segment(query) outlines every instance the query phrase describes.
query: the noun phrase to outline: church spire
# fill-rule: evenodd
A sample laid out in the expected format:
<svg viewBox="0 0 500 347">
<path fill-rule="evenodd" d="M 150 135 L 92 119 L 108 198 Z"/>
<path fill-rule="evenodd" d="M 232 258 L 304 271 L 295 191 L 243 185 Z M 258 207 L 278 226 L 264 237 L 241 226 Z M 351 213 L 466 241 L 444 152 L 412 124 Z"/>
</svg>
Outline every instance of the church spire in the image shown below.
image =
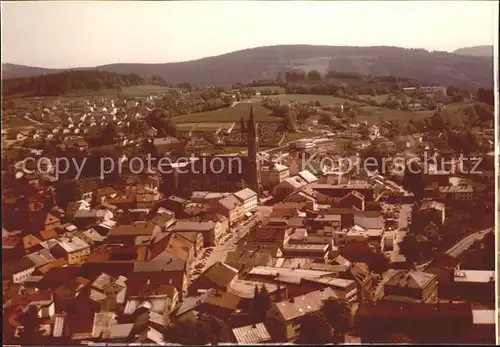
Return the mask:
<svg viewBox="0 0 500 347">
<path fill-rule="evenodd" d="M 250 112 L 249 117 L 247 123 L 247 128 L 255 130 L 256 126 L 254 117 L 253 106 L 250 107 Z"/>
<path fill-rule="evenodd" d="M 247 135 L 248 155 L 248 181 L 250 188 L 260 195 L 260 167 L 258 157 L 259 149 L 258 126 L 256 123 L 254 118 L 253 107 L 251 107 L 246 130 Z"/>
</svg>

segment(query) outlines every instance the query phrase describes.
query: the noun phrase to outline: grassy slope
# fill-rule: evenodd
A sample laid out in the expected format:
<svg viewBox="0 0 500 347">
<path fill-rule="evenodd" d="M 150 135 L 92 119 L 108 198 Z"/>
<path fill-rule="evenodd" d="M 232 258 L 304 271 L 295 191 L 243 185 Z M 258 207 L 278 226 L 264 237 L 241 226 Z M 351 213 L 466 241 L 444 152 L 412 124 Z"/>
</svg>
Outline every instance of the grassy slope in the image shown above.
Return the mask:
<svg viewBox="0 0 500 347">
<path fill-rule="evenodd" d="M 192 123 L 215 122 L 229 122 L 238 121 L 242 118 L 247 119 L 250 112 L 250 107 L 253 107 L 254 116 L 257 122 L 281 122 L 282 118 L 271 116 L 271 111 L 258 104 L 252 103 L 239 103 L 232 107 L 219 109 L 218 110 L 196 113 L 174 117 L 174 123 Z"/>
<path fill-rule="evenodd" d="M 395 121 L 399 120 L 402 121 L 407 122 L 411 119 L 419 119 L 426 118 L 432 116 L 434 111 L 423 111 L 415 112 L 394 110 L 385 108 L 367 106 L 362 109 L 367 110 L 373 114 L 369 115 L 359 115 L 356 117 L 356 121 L 367 121 L 368 124 L 377 124 L 383 121 Z"/>
</svg>

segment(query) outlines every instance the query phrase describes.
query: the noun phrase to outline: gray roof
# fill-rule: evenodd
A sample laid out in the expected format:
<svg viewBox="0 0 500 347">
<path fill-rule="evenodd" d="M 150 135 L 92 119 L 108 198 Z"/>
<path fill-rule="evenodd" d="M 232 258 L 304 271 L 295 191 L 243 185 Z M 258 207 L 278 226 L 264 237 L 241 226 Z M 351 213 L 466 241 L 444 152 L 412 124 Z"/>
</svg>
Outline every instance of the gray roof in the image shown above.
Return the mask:
<svg viewBox="0 0 500 347">
<path fill-rule="evenodd" d="M 246 299 L 253 299 L 255 294 L 255 285 L 261 286 L 265 286 L 268 292 L 272 293 L 276 291 L 278 287 L 276 284 L 245 280 L 237 279 L 233 282 L 232 282 L 228 288 L 228 292 L 229 292 L 241 298 Z"/>
<path fill-rule="evenodd" d="M 276 309 L 285 322 L 303 316 L 308 313 L 317 311 L 321 308 L 323 301 L 332 297 L 337 299 L 337 296 L 331 288 L 324 288 L 324 289 L 315 291 L 293 298 L 281 302 L 273 303 L 272 307 Z"/>
<path fill-rule="evenodd" d="M 303 170 L 298 173 L 298 175 L 302 178 L 308 183 L 312 183 L 318 181 L 318 178 L 312 174 L 312 173 L 307 170 Z"/>
<path fill-rule="evenodd" d="M 253 197 L 257 196 L 257 193 L 252 190 L 248 188 L 243 189 L 233 194 L 236 196 L 236 197 L 243 201 L 247 200 Z"/>
<path fill-rule="evenodd" d="M 180 220 L 182 221 L 177 221 L 175 225 L 172 226 L 171 231 L 177 232 L 186 231 L 198 231 L 200 232 L 213 230 L 216 224 L 217 223 L 210 221 L 206 222 L 184 221 Z"/>
<path fill-rule="evenodd" d="M 135 296 L 128 299 L 125 306 L 124 313 L 126 315 L 130 315 L 134 313 L 139 307 L 146 307 L 149 311 L 161 314 L 165 313 L 168 305 L 169 299 L 168 295 L 151 295 L 147 297 L 139 297 Z"/>
<path fill-rule="evenodd" d="M 171 258 L 167 259 L 169 260 L 155 260 L 147 262 L 138 262 L 134 263 L 134 272 L 151 272 L 162 271 L 166 272 L 171 271 L 184 271 L 185 265 L 185 261 L 179 259 Z"/>
<path fill-rule="evenodd" d="M 230 211 L 241 205 L 243 203 L 234 195 L 230 195 L 218 201 L 220 205 L 222 205 L 226 210 Z"/>
<path fill-rule="evenodd" d="M 387 286 L 394 286 L 421 289 L 425 288 L 430 282 L 436 278 L 436 275 L 419 271 L 411 270 L 407 272 L 406 270 L 399 270 L 391 273 L 390 277 L 385 284 Z"/>
<path fill-rule="evenodd" d="M 367 216 L 359 215 L 355 215 L 354 218 L 354 224 L 359 226 L 365 229 L 384 229 L 384 221 L 382 216 L 371 217 Z"/>
<path fill-rule="evenodd" d="M 236 328 L 232 330 L 238 344 L 255 344 L 269 342 L 271 341 L 271 337 L 266 327 L 263 323 L 257 323 L 257 324 L 240 327 Z"/>
<path fill-rule="evenodd" d="M 57 239 L 56 240 L 58 244 L 59 245 L 67 252 L 69 253 L 85 249 L 90 247 L 86 242 L 75 236 L 64 236 Z"/>
<path fill-rule="evenodd" d="M 427 200 L 423 202 L 420 208 L 420 210 L 434 209 L 442 211 L 446 210 L 445 209 L 445 204 L 441 202 Z"/>
<path fill-rule="evenodd" d="M 227 286 L 238 274 L 238 270 L 237 270 L 226 264 L 221 262 L 216 262 L 201 274 L 198 278 L 206 278 L 216 285 L 223 287 Z"/>
<path fill-rule="evenodd" d="M 40 250 L 32 253 L 25 256 L 29 259 L 34 263 L 36 267 L 39 267 L 56 260 L 56 259 L 51 253 L 49 249 L 42 249 Z"/>
</svg>

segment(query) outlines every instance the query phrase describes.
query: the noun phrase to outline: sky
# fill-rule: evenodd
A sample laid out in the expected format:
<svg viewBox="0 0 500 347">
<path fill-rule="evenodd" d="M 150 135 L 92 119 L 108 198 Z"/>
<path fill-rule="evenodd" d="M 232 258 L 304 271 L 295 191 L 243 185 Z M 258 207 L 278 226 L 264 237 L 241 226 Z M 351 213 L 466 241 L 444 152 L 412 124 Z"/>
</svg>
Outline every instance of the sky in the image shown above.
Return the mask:
<svg viewBox="0 0 500 347">
<path fill-rule="evenodd" d="M 246 48 L 283 44 L 301 44 L 355 46 L 393 46 L 451 51 L 457 48 L 479 45 L 492 45 L 497 27 L 498 1 L 361 1 L 357 2 L 325 1 L 318 2 L 282 1 L 180 1 L 176 2 L 116 1 L 2 1 L 1 15 L 2 35 L 2 62 L 50 68 L 86 67 L 114 63 L 161 63 L 191 60 L 227 53 Z"/>
</svg>

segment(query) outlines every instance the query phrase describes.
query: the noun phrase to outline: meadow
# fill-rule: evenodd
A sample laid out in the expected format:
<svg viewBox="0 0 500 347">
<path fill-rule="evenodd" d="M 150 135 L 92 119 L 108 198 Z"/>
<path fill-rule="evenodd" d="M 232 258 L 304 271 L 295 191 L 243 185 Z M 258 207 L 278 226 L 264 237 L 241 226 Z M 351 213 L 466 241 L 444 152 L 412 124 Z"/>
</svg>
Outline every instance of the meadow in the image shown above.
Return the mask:
<svg viewBox="0 0 500 347">
<path fill-rule="evenodd" d="M 255 90 L 256 92 L 260 92 L 270 90 L 273 92 L 276 92 L 280 94 L 285 94 L 285 88 L 278 86 L 257 86 L 255 87 L 248 87 L 248 89 Z"/>
<path fill-rule="evenodd" d="M 434 111 L 420 111 L 416 112 L 396 110 L 380 107 L 368 106 L 364 106 L 360 108 L 364 111 L 372 114 L 358 114 L 354 120 L 362 122 L 365 121 L 370 125 L 373 124 L 379 124 L 383 121 L 400 121 L 407 122 L 411 119 L 417 120 L 426 118 L 431 117 Z"/>
<path fill-rule="evenodd" d="M 344 104 L 346 102 L 353 104 L 361 104 L 361 103 L 343 98 L 336 97 L 331 95 L 295 94 L 285 94 L 283 95 L 270 96 L 271 98 L 275 98 L 281 100 L 281 102 L 289 103 L 296 102 L 307 103 L 311 102 L 319 101 L 321 105 L 337 104 L 338 103 Z"/>
<path fill-rule="evenodd" d="M 238 103 L 231 107 L 223 108 L 211 111 L 194 113 L 175 117 L 173 120 L 176 123 L 193 123 L 216 122 L 222 122 L 220 123 L 229 122 L 240 121 L 242 117 L 247 120 L 252 106 L 255 120 L 259 122 L 281 122 L 282 118 L 271 116 L 272 112 L 266 108 L 256 103 Z"/>
</svg>

